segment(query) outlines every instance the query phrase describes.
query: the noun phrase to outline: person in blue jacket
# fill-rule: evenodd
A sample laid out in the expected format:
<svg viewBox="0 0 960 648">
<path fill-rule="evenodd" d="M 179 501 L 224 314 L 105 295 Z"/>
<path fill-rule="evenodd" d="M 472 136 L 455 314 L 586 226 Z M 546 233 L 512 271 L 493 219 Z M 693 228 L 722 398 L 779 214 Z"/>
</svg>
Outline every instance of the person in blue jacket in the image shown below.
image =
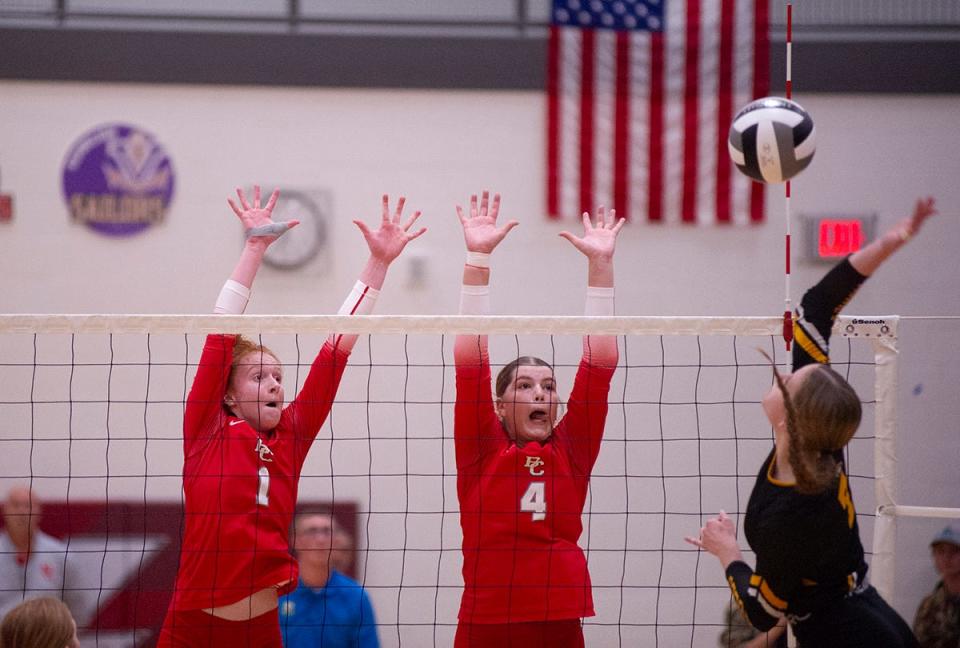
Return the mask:
<svg viewBox="0 0 960 648">
<path fill-rule="evenodd" d="M 322 646 L 326 648 L 379 648 L 374 612 L 368 596 L 360 584 L 335 569 L 331 563 L 331 556 L 338 550 L 333 546 L 338 527 L 334 517 L 328 513 L 305 512 L 297 515 L 294 522 L 293 551 L 299 563 L 299 582 L 296 590 L 281 598 L 279 604 L 280 624 L 284 648 L 300 648 Z"/>
</svg>

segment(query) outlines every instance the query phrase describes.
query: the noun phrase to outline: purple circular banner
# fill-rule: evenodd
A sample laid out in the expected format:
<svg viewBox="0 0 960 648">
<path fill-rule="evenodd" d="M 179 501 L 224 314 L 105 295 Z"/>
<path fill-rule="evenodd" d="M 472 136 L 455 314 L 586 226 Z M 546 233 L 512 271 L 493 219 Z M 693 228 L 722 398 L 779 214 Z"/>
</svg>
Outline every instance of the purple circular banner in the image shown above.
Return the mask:
<svg viewBox="0 0 960 648">
<path fill-rule="evenodd" d="M 63 193 L 72 219 L 87 226 L 100 233 L 112 236 L 127 236 L 139 233 L 163 221 L 173 196 L 174 178 L 171 160 L 164 149 L 152 134 L 136 126 L 114 123 L 99 126 L 87 132 L 71 147 L 64 161 L 63 176 Z"/>
</svg>

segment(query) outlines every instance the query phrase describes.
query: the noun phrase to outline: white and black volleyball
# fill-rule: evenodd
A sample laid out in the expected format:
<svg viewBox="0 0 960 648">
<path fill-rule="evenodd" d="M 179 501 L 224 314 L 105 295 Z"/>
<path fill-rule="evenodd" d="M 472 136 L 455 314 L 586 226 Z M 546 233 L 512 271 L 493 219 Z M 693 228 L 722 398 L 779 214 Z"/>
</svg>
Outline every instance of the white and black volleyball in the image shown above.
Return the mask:
<svg viewBox="0 0 960 648">
<path fill-rule="evenodd" d="M 777 97 L 767 97 L 753 101 L 738 112 L 731 125 L 728 138 L 728 150 L 732 160 L 739 170 L 755 181 L 766 183 L 780 183 L 791 179 L 808 166 L 813 158 L 815 150 L 815 131 L 812 119 L 800 105 L 788 99 Z"/>
</svg>

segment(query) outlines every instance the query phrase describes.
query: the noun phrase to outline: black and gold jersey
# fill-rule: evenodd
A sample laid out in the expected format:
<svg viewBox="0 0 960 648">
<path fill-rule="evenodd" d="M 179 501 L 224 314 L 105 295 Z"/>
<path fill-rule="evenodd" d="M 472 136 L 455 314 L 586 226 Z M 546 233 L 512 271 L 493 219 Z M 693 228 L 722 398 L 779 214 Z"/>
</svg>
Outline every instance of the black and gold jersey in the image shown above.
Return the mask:
<svg viewBox="0 0 960 648">
<path fill-rule="evenodd" d="M 835 455 L 842 469 L 838 480 L 825 492 L 814 495 L 802 495 L 791 485 L 773 479 L 775 456 L 774 448 L 760 469 L 749 501 L 744 522 L 746 538 L 756 555 L 756 570 L 739 560 L 729 565 L 726 574 L 735 599 L 754 626 L 762 630 L 771 629 L 783 615 L 798 620 L 808 617 L 858 588 L 863 582 L 867 569 L 842 452 Z M 866 278 L 845 259 L 829 271 L 820 282 L 806 292 L 794 319 L 793 371 L 813 362 L 829 363 L 829 338 L 835 318 Z"/>
<path fill-rule="evenodd" d="M 847 476 L 844 471 L 831 489 L 816 495 L 805 495 L 796 491 L 792 485 L 778 482 L 772 477 L 775 456 L 772 451 L 760 470 L 749 501 L 744 524 L 747 539 L 757 558 L 755 571 L 743 562 L 732 563 L 727 570 L 728 582 L 751 622 L 762 630 L 770 629 L 784 614 L 800 619 L 845 596 L 863 583 L 867 568 Z"/>
</svg>

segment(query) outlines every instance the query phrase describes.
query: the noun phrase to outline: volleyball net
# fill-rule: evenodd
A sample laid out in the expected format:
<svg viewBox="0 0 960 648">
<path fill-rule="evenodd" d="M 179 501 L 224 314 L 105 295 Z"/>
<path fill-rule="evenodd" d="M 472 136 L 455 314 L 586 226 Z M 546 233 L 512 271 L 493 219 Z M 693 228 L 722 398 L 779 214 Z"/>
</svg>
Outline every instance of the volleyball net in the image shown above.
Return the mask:
<svg viewBox="0 0 960 648">
<path fill-rule="evenodd" d="M 182 416 L 206 332 L 241 333 L 268 346 L 282 361 L 288 401 L 294 398 L 329 330 L 360 334 L 331 412 L 309 454 L 300 481 L 299 504 L 330 506 L 354 537 L 354 551 L 343 566 L 370 594 L 382 646 L 452 646 L 463 580 L 453 436 L 454 372 L 452 346 L 456 333 L 489 333 L 492 371 L 521 355 L 536 355 L 554 365 L 561 401 L 570 393 L 585 333 L 617 335 L 621 358 L 609 394 L 609 412 L 599 458 L 592 473 L 580 544 L 588 558 L 597 615 L 584 621 L 588 646 L 714 646 L 730 596 L 717 560 L 682 541 L 722 508 L 735 518 L 747 561 L 754 561 L 742 536 L 742 518 L 758 469 L 772 447 L 772 433 L 759 402 L 772 383 L 771 369 L 758 348 L 788 368 L 779 318 L 291 316 L 196 316 L 4 315 L 0 317 L 0 362 L 4 385 L 0 407 L 0 479 L 4 492 L 16 485 L 30 485 L 46 502 L 40 527 L 66 544 L 68 578 L 62 589 L 90 646 L 152 645 L 172 591 L 182 530 Z M 832 365 L 853 384 L 864 403 L 863 424 L 848 448 L 848 470 L 874 584 L 889 595 L 893 587 L 896 497 L 897 317 L 838 319 L 832 346 Z"/>
</svg>

